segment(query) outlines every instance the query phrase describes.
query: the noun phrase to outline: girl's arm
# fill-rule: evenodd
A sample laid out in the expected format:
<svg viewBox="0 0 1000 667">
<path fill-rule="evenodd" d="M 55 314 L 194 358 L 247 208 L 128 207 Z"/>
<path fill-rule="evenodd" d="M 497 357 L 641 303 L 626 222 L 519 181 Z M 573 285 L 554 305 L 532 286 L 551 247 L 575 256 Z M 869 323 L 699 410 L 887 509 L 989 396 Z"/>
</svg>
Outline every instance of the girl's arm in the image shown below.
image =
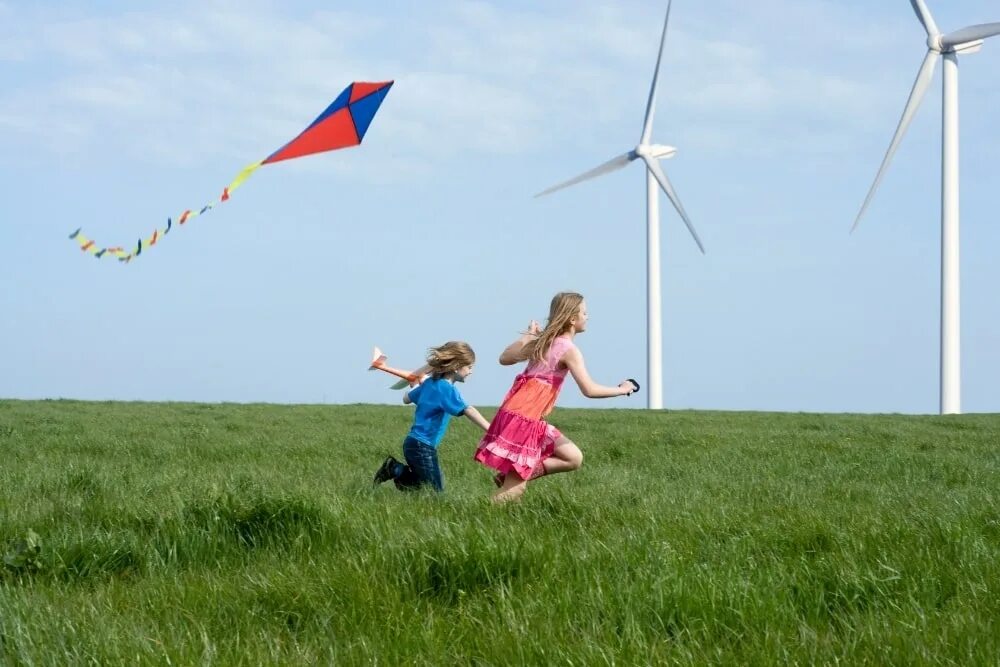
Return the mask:
<svg viewBox="0 0 1000 667">
<path fill-rule="evenodd" d="M 520 337 L 504 349 L 499 358 L 499 363 L 504 366 L 513 365 L 526 360 L 527 356 L 524 353 L 524 347 L 534 338 L 525 334 Z"/>
<path fill-rule="evenodd" d="M 605 398 L 631 394 L 634 388 L 629 380 L 624 381 L 616 387 L 603 386 L 593 381 L 586 369 L 582 353 L 576 348 L 571 348 L 562 356 L 561 361 L 569 370 L 584 396 L 591 398 Z"/>
<path fill-rule="evenodd" d="M 408 405 L 412 403 L 413 402 L 410 398 L 409 393 L 409 391 L 405 391 L 403 395 L 402 401 L 404 405 Z"/>
<path fill-rule="evenodd" d="M 526 360 L 527 356 L 524 352 L 525 346 L 536 338 L 540 330 L 538 323 L 532 319 L 529 325 L 528 330 L 524 333 L 516 340 L 505 348 L 499 358 L 500 365 L 513 365 Z"/>
<path fill-rule="evenodd" d="M 463 411 L 463 414 L 484 431 L 487 431 L 490 425 L 483 417 L 476 408 L 469 406 Z"/>
</svg>

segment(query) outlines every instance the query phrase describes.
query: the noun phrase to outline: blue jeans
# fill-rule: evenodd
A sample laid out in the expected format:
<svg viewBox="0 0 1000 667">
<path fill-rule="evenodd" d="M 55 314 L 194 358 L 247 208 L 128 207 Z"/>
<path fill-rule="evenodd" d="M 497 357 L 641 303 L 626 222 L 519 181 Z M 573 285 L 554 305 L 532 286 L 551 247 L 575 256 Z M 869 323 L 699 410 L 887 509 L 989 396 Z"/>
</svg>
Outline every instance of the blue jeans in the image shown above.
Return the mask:
<svg viewBox="0 0 1000 667">
<path fill-rule="evenodd" d="M 397 471 L 394 481 L 397 488 L 401 490 L 414 490 L 425 484 L 429 484 L 438 492 L 443 492 L 443 477 L 438 460 L 437 449 L 408 436 L 403 442 L 403 454 L 407 464 Z"/>
</svg>

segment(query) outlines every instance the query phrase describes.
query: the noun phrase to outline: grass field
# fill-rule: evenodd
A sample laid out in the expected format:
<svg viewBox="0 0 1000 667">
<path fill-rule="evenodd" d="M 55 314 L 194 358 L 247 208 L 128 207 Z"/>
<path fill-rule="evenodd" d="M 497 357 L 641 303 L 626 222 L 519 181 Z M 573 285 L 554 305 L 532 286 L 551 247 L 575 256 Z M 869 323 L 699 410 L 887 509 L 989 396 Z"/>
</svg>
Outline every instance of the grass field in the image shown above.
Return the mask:
<svg viewBox="0 0 1000 667">
<path fill-rule="evenodd" d="M 387 484 L 373 490 L 370 477 L 386 454 L 397 453 L 412 414 L 407 407 L 305 406 L 0 401 L 0 665 L 135 664 L 553 665 L 730 664 L 1000 664 L 1000 416 L 921 417 L 742 413 L 557 410 L 552 418 L 586 453 L 583 470 L 538 481 L 518 506 L 492 507 L 490 473 L 470 460 L 479 432 L 464 419 L 454 424 L 441 447 L 447 494 L 401 494 Z"/>
</svg>

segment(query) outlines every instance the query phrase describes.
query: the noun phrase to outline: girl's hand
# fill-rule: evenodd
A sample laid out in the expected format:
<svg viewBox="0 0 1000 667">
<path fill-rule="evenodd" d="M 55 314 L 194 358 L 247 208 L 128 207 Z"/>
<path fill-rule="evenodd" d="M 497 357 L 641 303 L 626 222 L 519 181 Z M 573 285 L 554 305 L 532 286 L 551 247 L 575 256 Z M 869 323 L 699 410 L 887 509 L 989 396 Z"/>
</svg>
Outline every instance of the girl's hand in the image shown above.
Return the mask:
<svg viewBox="0 0 1000 667">
<path fill-rule="evenodd" d="M 639 384 L 635 380 L 630 378 L 622 382 L 617 386 L 621 389 L 623 395 L 629 396 L 639 390 Z"/>
<path fill-rule="evenodd" d="M 527 328 L 527 330 L 522 332 L 522 336 L 527 336 L 534 337 L 540 335 L 541 329 L 537 321 L 531 320 Z"/>
</svg>

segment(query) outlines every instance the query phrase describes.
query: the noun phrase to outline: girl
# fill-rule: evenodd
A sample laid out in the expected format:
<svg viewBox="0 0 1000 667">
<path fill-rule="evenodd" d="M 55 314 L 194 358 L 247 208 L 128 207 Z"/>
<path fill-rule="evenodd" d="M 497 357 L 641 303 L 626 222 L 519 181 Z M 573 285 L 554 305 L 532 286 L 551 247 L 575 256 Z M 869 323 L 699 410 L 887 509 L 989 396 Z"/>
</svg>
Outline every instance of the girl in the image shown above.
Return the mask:
<svg viewBox="0 0 1000 667">
<path fill-rule="evenodd" d="M 472 372 L 475 358 L 473 349 L 465 342 L 452 341 L 429 350 L 427 361 L 429 375 L 422 383 L 404 393 L 403 404 L 416 404 L 416 410 L 412 426 L 403 443 L 404 465 L 390 455 L 375 474 L 374 481 L 376 485 L 391 479 L 400 490 L 414 489 L 428 483 L 438 492 L 443 491 L 443 478 L 438 461 L 437 448 L 446 430 L 451 416 L 464 415 L 485 431 L 490 425 L 475 408 L 467 405 L 454 385 L 467 379 Z"/>
<path fill-rule="evenodd" d="M 530 362 L 525 371 L 518 375 L 479 445 L 474 459 L 499 472 L 493 481 L 500 487 L 492 498 L 498 502 L 518 499 L 524 492 L 528 481 L 544 475 L 576 470 L 581 466 L 583 456 L 579 448 L 543 418 L 552 411 L 567 372 L 571 374 L 584 395 L 590 398 L 600 398 L 629 395 L 640 388 L 634 380 L 627 380 L 614 387 L 599 385 L 591 379 L 586 369 L 583 356 L 573 341 L 575 335 L 586 330 L 588 315 L 584 297 L 577 293 L 565 292 L 555 295 L 551 302 L 548 323 L 543 331 L 535 321 L 530 322 L 529 330 L 505 349 L 499 359 L 501 365 L 511 365 L 524 361 Z"/>
</svg>

